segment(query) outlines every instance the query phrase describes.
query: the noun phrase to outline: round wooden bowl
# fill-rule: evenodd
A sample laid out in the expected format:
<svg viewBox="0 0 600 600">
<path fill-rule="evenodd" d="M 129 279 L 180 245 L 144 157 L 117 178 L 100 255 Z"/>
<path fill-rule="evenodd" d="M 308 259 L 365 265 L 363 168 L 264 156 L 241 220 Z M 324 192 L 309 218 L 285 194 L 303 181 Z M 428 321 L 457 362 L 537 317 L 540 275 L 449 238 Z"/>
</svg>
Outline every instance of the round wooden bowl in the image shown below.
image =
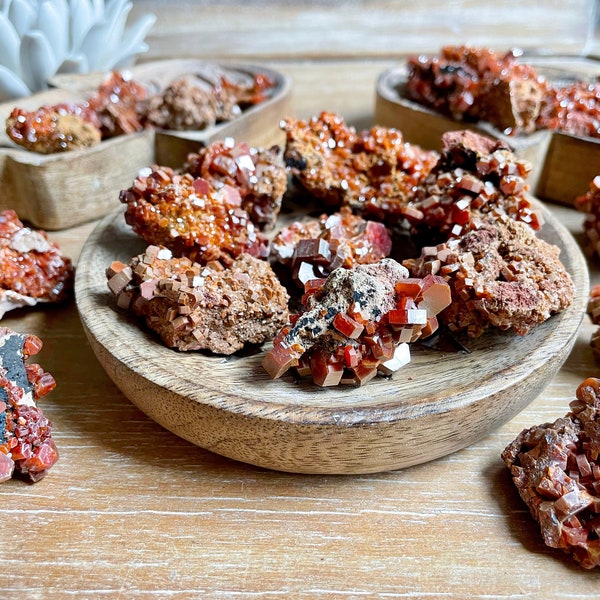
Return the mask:
<svg viewBox="0 0 600 600">
<path fill-rule="evenodd" d="M 518 413 L 539 395 L 570 353 L 585 310 L 589 285 L 586 265 L 579 248 L 565 228 L 544 209 L 546 221 L 542 237 L 562 248 L 562 260 L 573 277 L 578 293 L 571 307 L 522 337 L 506 334 L 488 334 L 467 343 L 469 352 L 446 352 L 420 347 L 412 350 L 412 362 L 387 379 L 377 378 L 360 388 L 320 388 L 306 381 L 299 382 L 289 373 L 279 380 L 271 380 L 261 366 L 263 351 L 232 357 L 216 356 L 198 352 L 183 353 L 167 348 L 135 318 L 117 308 L 115 300 L 106 286 L 105 269 L 114 260 L 126 261 L 144 250 L 144 244 L 125 224 L 121 210 L 100 222 L 83 248 L 77 269 L 76 296 L 83 326 L 100 363 L 123 393 L 152 419 L 179 436 L 213 452 L 262 467 L 291 472 L 348 474 L 375 472 L 401 468 L 438 458 L 471 444 Z"/>
</svg>

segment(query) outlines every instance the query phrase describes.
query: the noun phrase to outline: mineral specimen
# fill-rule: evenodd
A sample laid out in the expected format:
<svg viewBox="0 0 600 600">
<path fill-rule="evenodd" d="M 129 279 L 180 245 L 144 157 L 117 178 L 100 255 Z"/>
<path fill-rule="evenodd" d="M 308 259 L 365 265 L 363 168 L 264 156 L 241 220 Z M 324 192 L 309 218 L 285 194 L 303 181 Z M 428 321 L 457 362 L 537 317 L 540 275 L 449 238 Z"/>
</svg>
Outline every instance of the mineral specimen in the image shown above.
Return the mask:
<svg viewBox="0 0 600 600">
<path fill-rule="evenodd" d="M 58 459 L 58 453 L 51 435 L 52 425 L 35 402 L 55 388 L 55 379 L 36 364 L 25 364 L 26 360 L 40 351 L 43 342 L 35 336 L 19 334 L 5 327 L 0 327 L 0 481 L 5 481 L 11 478 L 14 471 L 34 482 L 43 478 Z"/>
<path fill-rule="evenodd" d="M 183 172 L 189 173 L 196 178 L 202 178 L 210 183 L 216 190 L 225 185 L 237 188 L 242 200 L 241 207 L 249 214 L 251 221 L 261 229 L 268 230 L 273 228 L 281 208 L 283 196 L 287 188 L 287 172 L 278 147 L 274 146 L 268 149 L 254 148 L 243 142 L 236 144 L 232 138 L 227 138 L 223 141 L 217 141 L 188 156 Z"/>
<path fill-rule="evenodd" d="M 318 218 L 301 222 L 296 221 L 279 231 L 272 241 L 270 247 L 271 257 L 276 261 L 290 267 L 293 277 L 298 284 L 302 286 L 309 280 L 328 276 L 334 269 L 340 266 L 351 268 L 356 265 L 374 263 L 389 256 L 392 248 L 392 240 L 385 226 L 381 223 L 364 219 L 352 213 L 348 207 L 341 207 L 340 211 L 330 215 L 324 214 Z"/>
<path fill-rule="evenodd" d="M 241 208 L 242 199 L 237 189 L 225 184 L 217 190 L 204 178 L 195 178 L 189 173 L 180 174 L 168 167 L 155 166 L 141 171 L 131 188 L 121 191 L 120 200 L 126 205 L 125 220 L 148 244 L 166 246 L 177 256 L 187 256 L 195 262 L 206 263 L 217 260 L 228 266 L 243 252 L 259 257 L 267 257 L 266 241 L 256 229 L 247 212 Z"/>
<path fill-rule="evenodd" d="M 587 250 L 590 255 L 600 255 L 600 175 L 597 175 L 590 183 L 588 191 L 575 199 L 575 205 L 577 209 L 586 214 L 583 226 L 585 235 L 587 239 Z"/>
<path fill-rule="evenodd" d="M 180 77 L 172 82 L 162 91 L 150 97 L 145 104 L 143 110 L 146 121 L 152 126 L 172 130 L 201 130 L 220 122 L 231 120 L 239 116 L 244 108 L 264 101 L 267 97 L 268 91 L 274 86 L 274 82 L 264 73 L 254 75 L 251 82 L 235 82 L 224 76 L 218 82 L 211 82 L 199 75 L 191 74 Z"/>
<path fill-rule="evenodd" d="M 531 66 L 519 63 L 516 55 L 511 51 L 503 55 L 497 54 L 488 49 L 463 46 L 449 46 L 442 48 L 440 55 L 430 57 L 422 55 L 411 57 L 408 62 L 409 74 L 406 87 L 407 97 L 458 120 L 473 121 L 487 121 L 505 133 L 532 132 L 536 127 L 536 120 L 540 114 L 547 87 L 545 80 L 539 76 Z"/>
<path fill-rule="evenodd" d="M 337 268 L 325 279 L 307 281 L 303 298 L 304 310 L 294 315 L 275 337 L 272 348 L 263 359 L 263 367 L 273 379 L 280 377 L 294 366 L 300 376 L 310 375 L 318 386 L 332 386 L 340 384 L 362 385 L 380 373 L 390 375 L 410 360 L 409 343 L 433 333 L 437 327 L 436 315 L 450 303 L 450 289 L 441 277 L 430 275 L 422 279 L 408 278 L 408 271 L 392 259 L 383 259 L 376 264 L 358 265 L 351 269 Z"/>
<path fill-rule="evenodd" d="M 52 106 L 43 106 L 35 111 L 27 112 L 20 108 L 14 108 L 6 122 L 6 132 L 15 143 L 31 151 L 43 154 L 57 153 L 94 146 L 101 141 L 101 133 L 95 122 L 91 122 L 85 118 L 85 111 L 81 111 L 78 106 L 63 104 Z"/>
<path fill-rule="evenodd" d="M 281 123 L 287 137 L 284 158 L 292 174 L 315 197 L 334 207 L 347 206 L 368 218 L 393 224 L 397 222 L 403 208 L 414 192 L 415 186 L 419 185 L 439 158 L 436 153 L 405 142 L 400 131 L 379 127 L 358 133 L 354 128 L 347 125 L 341 116 L 323 111 L 319 116 L 307 120 L 286 119 Z"/>
<path fill-rule="evenodd" d="M 590 317 L 593 324 L 596 325 L 600 325 L 600 283 L 591 287 L 587 308 L 587 312 Z M 600 359 L 600 327 L 597 327 L 593 332 L 591 337 L 590 344 L 596 358 Z"/>
<path fill-rule="evenodd" d="M 129 134 L 142 130 L 144 126 L 139 110 L 140 104 L 148 97 L 148 90 L 146 86 L 125 74 L 116 71 L 111 73 L 105 81 L 101 84 L 93 95 L 85 103 L 96 116 L 103 139 Z"/>
<path fill-rule="evenodd" d="M 570 305 L 574 296 L 574 286 L 570 276 L 559 259 L 560 248 L 537 237 L 528 225 L 505 217 L 492 219 L 488 216 L 474 221 L 474 228 L 462 236 L 438 245 L 423 247 L 419 258 L 405 260 L 404 264 L 416 278 L 430 273 L 440 275 L 451 286 L 453 303 L 440 315 L 440 321 L 454 331 L 465 331 L 470 337 L 477 337 L 491 326 L 503 330 L 512 329 L 517 335 L 524 335 L 532 328 Z"/>
<path fill-rule="evenodd" d="M 559 87 L 551 87 L 546 98 L 540 115 L 537 122 L 538 128 L 552 129 L 580 137 L 600 137 L 600 85 L 599 81 L 591 82 L 581 81 Z"/>
<path fill-rule="evenodd" d="M 563 418 L 522 431 L 512 443 L 508 445 L 501 455 L 510 472 L 521 497 L 540 526 L 544 541 L 549 547 L 558 548 L 572 555 L 584 568 L 589 569 L 600 566 L 600 464 L 598 460 L 600 453 L 600 379 L 588 378 L 579 385 L 575 399 L 570 405 L 571 411 Z"/>
<path fill-rule="evenodd" d="M 473 218 L 487 214 L 491 217 L 501 218 L 505 215 L 525 223 L 537 231 L 543 225 L 543 218 L 540 212 L 533 208 L 527 194 L 528 187 L 526 179 L 530 169 L 529 164 L 517 159 L 505 144 L 469 131 L 454 131 L 443 134 L 442 139 L 443 148 L 440 160 L 416 190 L 414 195 L 403 211 L 415 234 L 423 233 L 431 241 L 445 241 L 450 237 L 458 237 L 473 228 Z"/>
<path fill-rule="evenodd" d="M 32 306 L 39 302 L 61 302 L 69 295 L 73 281 L 73 267 L 69 258 L 64 257 L 56 244 L 49 241 L 45 232 L 40 230 L 33 230 L 23 225 L 14 211 L 9 209 L 0 213 L 0 318 L 9 310 L 24 306 Z"/>
<path fill-rule="evenodd" d="M 129 265 L 115 261 L 107 270 L 108 287 L 117 297 L 118 305 L 144 318 L 149 328 L 158 333 L 165 345 L 184 351 L 193 350 L 208 350 L 215 353 L 229 355 L 241 349 L 247 344 L 260 344 L 271 339 L 287 320 L 288 314 L 287 303 L 289 298 L 267 262 L 242 253 L 227 269 L 215 261 L 203 266 L 186 258 L 174 258 L 169 250 L 163 247 L 149 246 L 144 253 L 132 259 Z"/>
</svg>

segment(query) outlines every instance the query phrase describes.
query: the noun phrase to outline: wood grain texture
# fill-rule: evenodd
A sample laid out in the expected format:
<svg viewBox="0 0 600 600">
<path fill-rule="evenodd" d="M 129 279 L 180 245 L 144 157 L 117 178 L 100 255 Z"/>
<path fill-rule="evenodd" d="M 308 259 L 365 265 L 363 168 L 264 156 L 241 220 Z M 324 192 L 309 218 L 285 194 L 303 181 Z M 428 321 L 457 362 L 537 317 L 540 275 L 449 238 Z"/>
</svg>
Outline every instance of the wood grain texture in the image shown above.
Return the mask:
<svg viewBox="0 0 600 600">
<path fill-rule="evenodd" d="M 441 135 L 446 131 L 468 128 L 501 140 L 513 148 L 516 155 L 530 162 L 533 167 L 529 178 L 530 188 L 536 196 L 552 201 L 572 205 L 576 197 L 589 190 L 589 183 L 600 171 L 600 139 L 580 138 L 570 135 L 541 130 L 528 135 L 506 136 L 487 123 L 465 123 L 440 114 L 406 98 L 405 91 L 407 73 L 406 64 L 400 64 L 381 73 L 376 85 L 375 121 L 383 125 L 400 129 L 408 141 L 428 148 L 441 149 Z M 561 59 L 553 58 L 547 59 L 537 58 L 529 60 L 540 73 L 551 79 L 592 79 L 600 74 L 600 61 L 570 58 Z"/>
<path fill-rule="evenodd" d="M 54 230 L 69 228 L 106 215 L 118 205 L 118 191 L 129 186 L 138 170 L 155 162 L 168 166 L 181 166 L 188 153 L 197 150 L 199 146 L 228 136 L 240 139 L 257 146 L 268 146 L 283 140 L 277 121 L 290 113 L 292 83 L 289 78 L 266 67 L 251 65 L 224 66 L 193 59 L 158 61 L 131 68 L 132 75 L 146 85 L 163 87 L 177 77 L 194 72 L 213 75 L 215 71 L 233 78 L 262 71 L 268 73 L 276 85 L 267 100 L 244 111 L 238 118 L 197 131 L 177 132 L 149 130 L 104 141 L 92 148 L 48 155 L 30 152 L 13 144 L 4 131 L 0 139 L 0 210 L 11 206 L 16 209 L 20 217 L 43 229 Z M 16 105 L 32 111 L 43 105 L 66 101 L 80 102 L 103 81 L 105 73 L 56 77 L 53 83 L 60 88 L 32 96 L 18 103 L 10 102 L 0 105 L 0 123 L 4 121 Z"/>
<path fill-rule="evenodd" d="M 324 389 L 307 382 L 295 382 L 292 374 L 273 382 L 261 367 L 262 351 L 249 356 L 227 357 L 174 351 L 163 346 L 136 320 L 119 311 L 106 285 L 105 268 L 116 259 L 126 263 L 146 247 L 124 222 L 122 210 L 100 222 L 82 250 L 76 281 L 77 305 L 93 349 L 110 376 L 127 397 L 158 423 L 189 441 L 230 458 L 268 468 L 292 472 L 345 474 L 386 471 L 429 461 L 469 445 L 522 410 L 558 370 L 570 351 L 586 307 L 588 286 L 587 271 L 581 252 L 566 230 L 547 213 L 543 235 L 562 249 L 562 260 L 573 277 L 579 293 L 572 306 L 522 338 L 498 334 L 464 342 L 470 353 L 448 353 L 413 348 L 411 364 L 388 379 L 379 378 L 362 387 L 349 389 L 343 386 Z"/>
</svg>

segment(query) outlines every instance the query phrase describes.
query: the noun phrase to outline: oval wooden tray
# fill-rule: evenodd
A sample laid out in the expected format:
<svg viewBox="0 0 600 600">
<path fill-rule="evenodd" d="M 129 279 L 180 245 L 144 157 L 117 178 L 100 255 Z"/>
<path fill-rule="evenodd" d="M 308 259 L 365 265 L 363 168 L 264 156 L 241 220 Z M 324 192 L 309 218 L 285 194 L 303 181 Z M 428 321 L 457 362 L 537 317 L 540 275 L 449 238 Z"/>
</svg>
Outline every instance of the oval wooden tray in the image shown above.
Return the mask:
<svg viewBox="0 0 600 600">
<path fill-rule="evenodd" d="M 179 76 L 191 73 L 223 74 L 233 79 L 261 72 L 269 75 L 276 83 L 267 100 L 243 111 L 239 118 L 196 131 L 179 132 L 159 130 L 149 130 L 108 140 L 88 149 L 49 155 L 30 152 L 13 144 L 4 131 L 5 120 L 16 105 L 32 111 L 44 104 L 81 101 L 100 84 L 106 73 L 60 77 L 53 81 L 58 88 L 0 105 L 0 209 L 13 208 L 21 218 L 40 228 L 51 230 L 63 229 L 105 216 L 118 205 L 118 192 L 131 184 L 139 169 L 155 162 L 167 166 L 181 166 L 189 152 L 195 151 L 202 145 L 229 136 L 256 146 L 269 146 L 283 141 L 284 137 L 279 127 L 279 120 L 291 112 L 291 81 L 289 77 L 265 67 L 253 65 L 235 65 L 223 66 L 192 59 L 178 59 L 141 64 L 128 70 L 137 80 L 154 87 L 162 87 Z"/>
<path fill-rule="evenodd" d="M 221 357 L 198 353 L 181 353 L 165 347 L 135 319 L 118 309 L 106 286 L 105 269 L 114 260 L 126 261 L 144 250 L 144 243 L 125 225 L 122 211 L 102 219 L 84 246 L 76 272 L 76 298 L 83 325 L 95 353 L 106 372 L 127 397 L 152 419 L 186 440 L 227 457 L 276 470 L 307 473 L 363 473 L 396 469 L 435 459 L 469 445 L 517 414 L 543 390 L 570 352 L 585 310 L 589 285 L 585 260 L 571 235 L 544 209 L 546 223 L 542 237 L 561 246 L 563 262 L 573 277 L 578 294 L 572 306 L 521 338 L 508 334 L 490 334 L 467 343 L 470 353 L 444 353 L 431 349 L 414 347 L 412 362 L 388 379 L 377 378 L 361 388 L 320 388 L 308 382 L 297 383 L 289 373 L 280 380 L 271 380 L 261 367 L 262 351 L 248 356 Z"/>
<path fill-rule="evenodd" d="M 429 148 L 439 150 L 441 137 L 445 131 L 469 128 L 504 141 L 509 144 L 518 156 L 530 161 L 533 167 L 529 180 L 532 192 L 538 197 L 572 206 L 575 197 L 586 192 L 592 179 L 600 173 L 600 139 L 580 138 L 566 134 L 548 131 L 537 131 L 530 135 L 506 136 L 487 123 L 468 123 L 451 119 L 406 98 L 404 91 L 407 79 L 407 67 L 405 63 L 385 71 L 379 76 L 376 87 L 375 121 L 380 125 L 397 128 L 402 131 L 407 141 Z M 527 60 L 542 74 L 552 80 L 587 80 L 600 76 L 600 62 L 592 60 L 554 57 L 544 57 Z"/>
</svg>

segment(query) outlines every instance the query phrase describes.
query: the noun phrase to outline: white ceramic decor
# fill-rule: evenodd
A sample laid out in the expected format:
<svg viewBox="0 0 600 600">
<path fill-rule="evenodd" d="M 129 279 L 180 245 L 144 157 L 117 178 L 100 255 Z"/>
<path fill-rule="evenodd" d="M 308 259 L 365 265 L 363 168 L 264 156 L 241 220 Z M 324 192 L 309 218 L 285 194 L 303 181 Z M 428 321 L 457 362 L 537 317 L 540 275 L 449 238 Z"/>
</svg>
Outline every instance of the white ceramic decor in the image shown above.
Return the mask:
<svg viewBox="0 0 600 600">
<path fill-rule="evenodd" d="M 48 80 L 56 74 L 77 73 L 118 68 L 131 65 L 137 54 L 147 51 L 148 47 L 144 40 L 155 21 L 154 14 L 146 14 L 127 24 L 133 2 L 121 0 L 0 0 L 0 102 L 32 94 L 48 87 Z"/>
</svg>

